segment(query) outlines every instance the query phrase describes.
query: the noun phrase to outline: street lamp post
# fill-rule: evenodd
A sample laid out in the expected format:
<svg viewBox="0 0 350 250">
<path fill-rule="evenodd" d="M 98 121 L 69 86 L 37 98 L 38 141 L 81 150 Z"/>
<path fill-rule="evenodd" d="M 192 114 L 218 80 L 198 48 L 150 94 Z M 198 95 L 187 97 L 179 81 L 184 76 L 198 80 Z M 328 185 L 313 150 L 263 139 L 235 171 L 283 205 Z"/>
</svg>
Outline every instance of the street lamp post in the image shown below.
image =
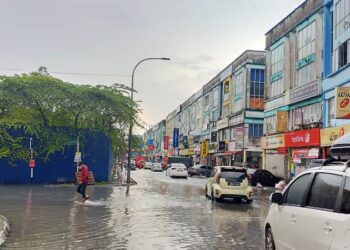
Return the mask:
<svg viewBox="0 0 350 250">
<path fill-rule="evenodd" d="M 128 161 L 127 178 L 127 182 L 129 185 L 130 181 L 131 163 L 131 151 L 132 143 L 131 141 L 132 137 L 132 133 L 133 125 L 132 120 L 130 123 L 128 139 Z M 165 57 L 159 58 L 155 58 L 151 57 L 153 58 L 147 58 L 143 59 L 136 64 L 134 68 L 132 73 L 131 88 L 131 100 L 133 101 L 134 83 L 134 74 L 136 70 L 137 67 L 142 63 L 149 60 L 170 60 L 170 58 L 163 58 Z"/>
</svg>

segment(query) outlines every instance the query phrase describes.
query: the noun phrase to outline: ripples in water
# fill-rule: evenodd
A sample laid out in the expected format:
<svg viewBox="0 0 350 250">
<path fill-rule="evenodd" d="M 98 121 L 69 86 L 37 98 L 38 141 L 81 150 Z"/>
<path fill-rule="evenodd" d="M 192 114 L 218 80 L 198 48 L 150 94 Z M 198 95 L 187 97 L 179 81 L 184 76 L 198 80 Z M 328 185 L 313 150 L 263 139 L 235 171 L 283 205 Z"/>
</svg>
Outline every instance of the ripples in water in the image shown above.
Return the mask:
<svg viewBox="0 0 350 250">
<path fill-rule="evenodd" d="M 10 237 L 4 245 L 4 249 L 262 249 L 263 243 L 263 224 L 267 209 L 265 202 L 255 201 L 250 205 L 230 202 L 212 203 L 204 198 L 204 186 L 207 179 L 172 179 L 161 173 L 153 173 L 149 171 L 132 172 L 139 185 L 128 188 L 123 187 L 103 186 L 88 187 L 88 192 L 92 198 L 83 204 L 75 192 L 75 187 L 43 187 L 5 186 L 0 188 L 0 214 L 6 215 L 12 223 L 13 229 Z M 268 191 L 259 191 L 260 200 L 264 200 L 269 193 Z"/>
</svg>

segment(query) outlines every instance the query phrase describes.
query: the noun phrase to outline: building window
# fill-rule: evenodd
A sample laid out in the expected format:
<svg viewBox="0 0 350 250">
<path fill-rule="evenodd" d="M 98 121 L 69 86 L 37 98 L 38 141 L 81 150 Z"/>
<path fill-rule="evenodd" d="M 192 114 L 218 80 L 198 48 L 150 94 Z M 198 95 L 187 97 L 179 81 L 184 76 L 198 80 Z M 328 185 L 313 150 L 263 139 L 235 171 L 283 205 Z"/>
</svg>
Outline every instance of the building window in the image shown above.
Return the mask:
<svg viewBox="0 0 350 250">
<path fill-rule="evenodd" d="M 225 118 L 229 115 L 229 106 L 228 105 L 223 107 L 223 112 L 222 117 Z"/>
<path fill-rule="evenodd" d="M 301 125 L 307 125 L 313 123 L 322 121 L 321 120 L 321 103 L 317 103 L 306 106 L 297 108 L 290 111 L 290 128 L 295 129 Z"/>
<path fill-rule="evenodd" d="M 243 74 L 242 72 L 235 76 L 235 81 L 232 82 L 235 82 L 234 89 L 233 108 L 234 113 L 241 111 L 243 108 L 242 96 L 243 94 L 243 83 L 244 79 Z"/>
<path fill-rule="evenodd" d="M 295 87 L 301 86 L 316 80 L 316 64 L 315 60 L 316 44 L 316 23 L 315 21 L 310 24 L 299 31 L 297 35 L 298 47 L 298 62 L 305 60 L 306 61 L 304 66 L 302 66 L 296 70 L 296 82 Z M 308 63 L 309 60 L 312 60 L 311 63 Z"/>
<path fill-rule="evenodd" d="M 273 76 L 282 72 L 283 72 L 284 68 L 284 45 L 282 44 L 277 47 L 271 51 L 271 76 Z M 278 96 L 284 92 L 284 84 L 283 77 L 278 77 L 278 80 L 272 81 L 271 84 L 270 93 L 270 97 L 273 97 Z"/>
<path fill-rule="evenodd" d="M 263 69 L 251 69 L 250 84 L 250 103 L 249 107 L 250 109 L 254 109 L 263 110 L 264 108 L 264 86 L 265 70 Z"/>
<path fill-rule="evenodd" d="M 338 51 L 338 68 L 340 68 L 344 66 L 348 63 L 348 43 L 347 41 L 345 42 L 339 46 Z"/>
<path fill-rule="evenodd" d="M 343 34 L 344 32 L 350 28 L 350 4 L 349 0 L 339 0 L 335 6 L 335 24 L 336 38 L 337 38 Z"/>
<path fill-rule="evenodd" d="M 262 137 L 263 135 L 263 124 L 249 124 L 249 137 Z"/>
<path fill-rule="evenodd" d="M 223 101 L 228 101 L 229 99 L 229 86 L 230 82 L 229 81 L 225 81 L 223 85 Z"/>
<path fill-rule="evenodd" d="M 218 107 L 219 103 L 219 89 L 218 87 L 214 89 L 213 92 L 213 98 L 212 107 L 214 108 Z"/>
<path fill-rule="evenodd" d="M 331 127 L 332 126 L 332 122 L 334 118 L 335 120 L 335 98 L 333 97 L 327 100 L 328 104 L 328 122 L 327 127 Z"/>
<path fill-rule="evenodd" d="M 267 117 L 266 117 L 264 121 L 265 132 L 266 134 L 270 134 L 276 132 L 276 115 L 271 116 Z"/>
</svg>

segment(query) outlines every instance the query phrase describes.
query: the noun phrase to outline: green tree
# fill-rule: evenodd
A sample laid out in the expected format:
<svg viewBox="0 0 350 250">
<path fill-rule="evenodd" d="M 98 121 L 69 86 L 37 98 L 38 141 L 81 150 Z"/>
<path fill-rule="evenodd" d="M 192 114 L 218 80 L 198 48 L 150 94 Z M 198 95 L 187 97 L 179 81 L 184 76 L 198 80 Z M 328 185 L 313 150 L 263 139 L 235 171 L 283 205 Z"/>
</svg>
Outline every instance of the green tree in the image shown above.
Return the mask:
<svg viewBox="0 0 350 250">
<path fill-rule="evenodd" d="M 42 156 L 46 158 L 51 154 L 59 151 L 63 151 L 68 142 L 82 136 L 84 131 L 103 132 L 111 139 L 113 150 L 116 154 L 121 153 L 125 146 L 124 137 L 130 122 L 139 125 L 138 118 L 139 110 L 137 104 L 130 99 L 125 93 L 126 88 L 114 85 L 110 87 L 100 86 L 76 85 L 64 82 L 47 74 L 46 68 L 37 73 L 25 74 L 12 77 L 0 76 L 0 141 L 0 157 L 7 157 L 13 159 L 26 159 L 30 156 L 22 152 L 28 152 L 26 140 L 30 134 L 34 136 L 41 142 L 35 148 L 37 156 Z M 11 130 L 23 131 L 24 137 L 11 135 Z"/>
</svg>

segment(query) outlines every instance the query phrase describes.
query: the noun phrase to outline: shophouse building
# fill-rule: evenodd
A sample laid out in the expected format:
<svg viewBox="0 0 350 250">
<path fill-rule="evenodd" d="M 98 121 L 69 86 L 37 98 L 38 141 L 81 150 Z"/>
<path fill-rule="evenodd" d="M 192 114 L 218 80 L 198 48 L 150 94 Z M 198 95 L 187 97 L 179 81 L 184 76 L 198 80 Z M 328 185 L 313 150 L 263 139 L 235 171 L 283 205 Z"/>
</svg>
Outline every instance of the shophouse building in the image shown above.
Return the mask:
<svg viewBox="0 0 350 250">
<path fill-rule="evenodd" d="M 323 41 L 322 33 L 323 25 L 323 0 L 307 0 L 266 33 L 266 71 L 264 129 L 265 136 L 262 145 L 264 150 L 263 167 L 280 176 L 289 177 L 290 173 L 300 172 L 307 166 L 311 158 L 317 158 L 320 154 L 320 138 L 319 134 L 322 123 L 322 102 L 321 89 Z"/>
<path fill-rule="evenodd" d="M 348 87 L 350 87 L 350 4 L 349 0 L 324 0 L 324 34 L 323 38 L 324 54 L 323 68 L 324 76 L 322 83 L 323 95 L 322 94 L 323 108 L 323 129 L 321 129 L 321 146 L 323 149 L 323 158 L 327 157 L 329 152 L 329 148 L 334 141 L 340 136 L 350 132 L 350 121 L 347 119 L 342 119 L 343 115 L 337 115 L 338 108 L 336 101 L 336 88 L 340 89 L 341 88 L 347 92 L 349 92 Z"/>
<path fill-rule="evenodd" d="M 218 141 L 217 134 L 217 122 L 221 115 L 222 109 L 221 99 L 222 83 L 220 80 L 220 75 L 216 75 L 213 79 L 203 86 L 203 113 L 201 139 L 202 144 L 207 142 L 208 146 L 208 155 L 202 155 L 201 163 L 206 164 L 213 165 L 215 164 L 213 156 L 217 150 Z"/>
<path fill-rule="evenodd" d="M 231 85 L 232 91 L 232 98 L 231 102 L 232 108 L 229 113 L 227 126 L 222 133 L 222 139 L 226 141 L 229 136 L 230 140 L 227 149 L 227 153 L 222 154 L 227 158 L 226 162 L 230 164 L 241 164 L 245 166 L 249 166 L 262 167 L 262 161 L 261 138 L 263 136 L 264 108 L 264 100 L 265 64 L 265 52 L 261 51 L 247 50 L 232 62 L 232 81 Z M 231 159 L 227 154 L 232 154 Z"/>
</svg>

